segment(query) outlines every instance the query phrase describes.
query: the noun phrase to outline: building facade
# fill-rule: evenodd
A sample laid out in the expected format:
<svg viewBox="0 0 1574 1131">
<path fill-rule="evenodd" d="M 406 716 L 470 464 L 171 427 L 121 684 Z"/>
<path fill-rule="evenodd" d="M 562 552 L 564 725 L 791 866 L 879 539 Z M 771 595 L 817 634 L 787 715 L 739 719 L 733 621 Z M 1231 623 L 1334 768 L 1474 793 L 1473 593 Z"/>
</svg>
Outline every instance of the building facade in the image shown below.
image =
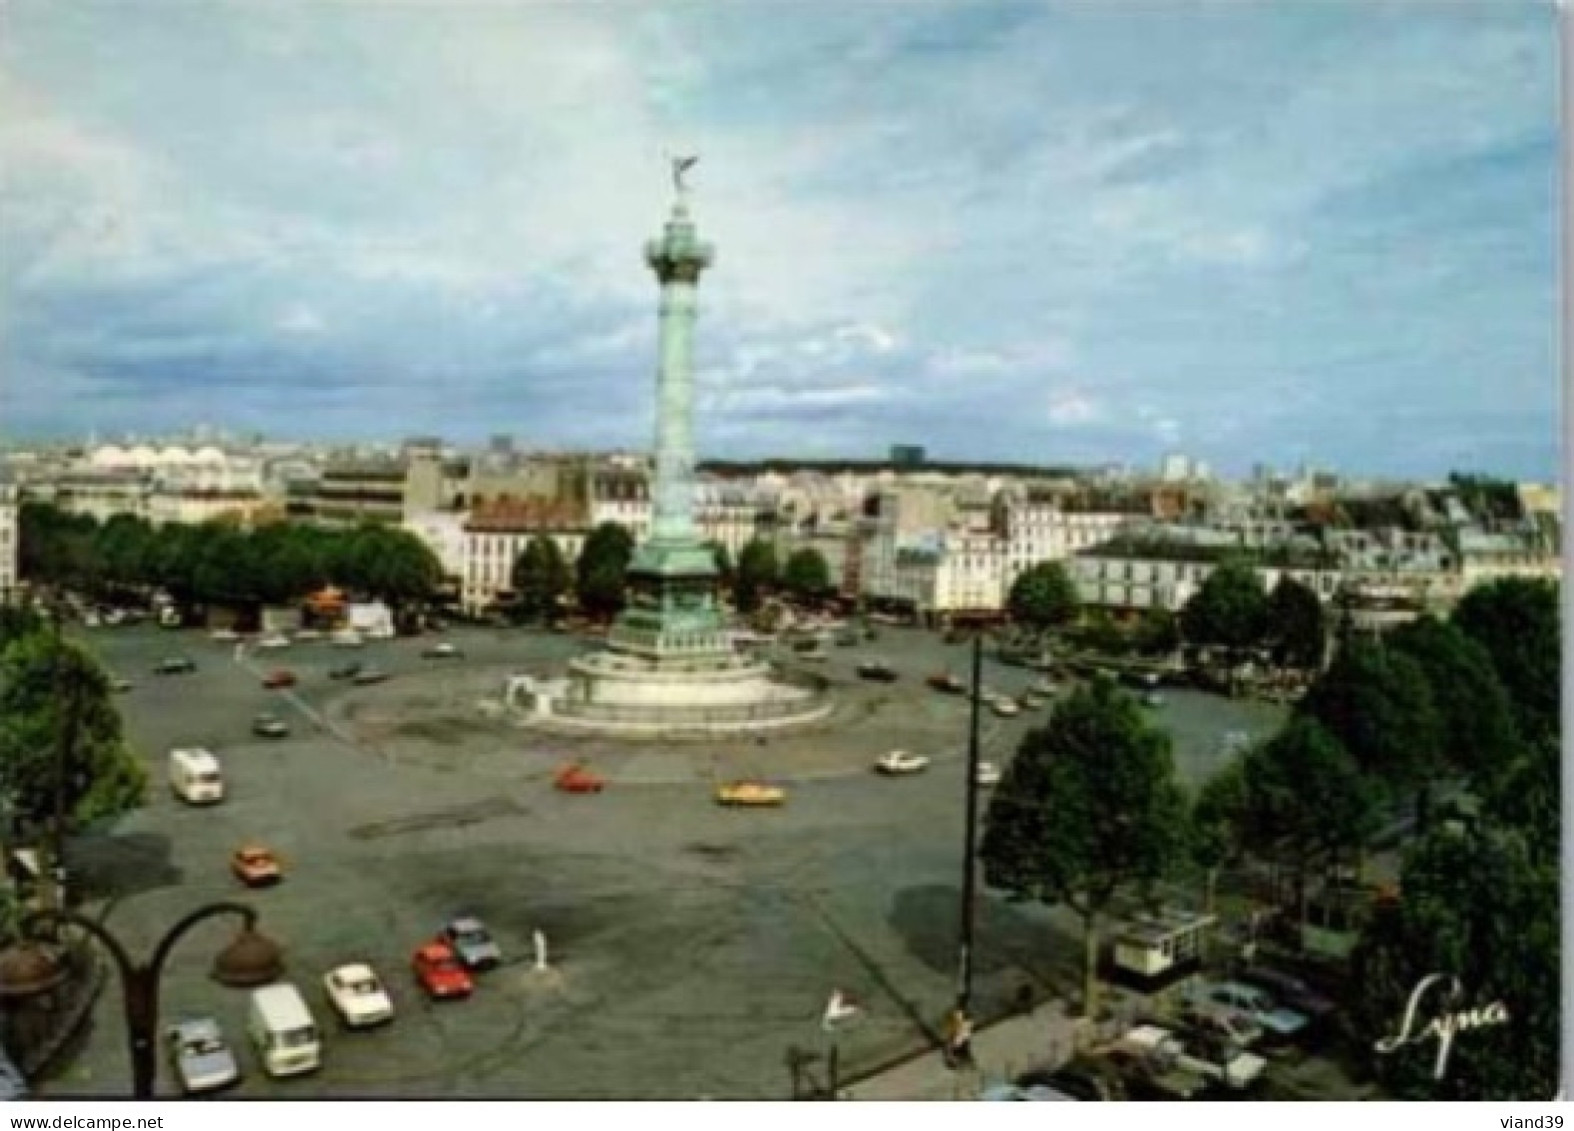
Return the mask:
<svg viewBox="0 0 1574 1131">
<path fill-rule="evenodd" d="M 571 569 L 576 562 L 591 528 L 583 509 L 572 504 L 548 503 L 537 500 L 501 500 L 475 509 L 464 522 L 460 584 L 460 606 L 470 615 L 480 615 L 512 600 L 512 573 L 514 564 L 534 537 L 547 537 L 554 541 Z"/>
<path fill-rule="evenodd" d="M 19 496 L 15 484 L 4 478 L 0 478 L 0 606 L 17 603 L 19 596 L 19 564 L 20 546 L 18 517 L 19 507 Z"/>
</svg>

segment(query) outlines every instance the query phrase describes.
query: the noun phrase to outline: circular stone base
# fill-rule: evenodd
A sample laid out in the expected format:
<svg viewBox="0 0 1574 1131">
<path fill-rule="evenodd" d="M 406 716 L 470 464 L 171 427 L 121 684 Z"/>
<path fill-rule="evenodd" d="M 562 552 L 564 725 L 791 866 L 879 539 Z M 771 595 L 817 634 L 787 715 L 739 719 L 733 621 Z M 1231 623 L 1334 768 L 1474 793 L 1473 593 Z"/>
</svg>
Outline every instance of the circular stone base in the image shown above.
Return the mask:
<svg viewBox="0 0 1574 1131">
<path fill-rule="evenodd" d="M 556 731 L 630 737 L 659 737 L 677 740 L 704 740 L 722 736 L 772 733 L 824 720 L 834 707 L 822 678 L 778 673 L 769 664 L 740 657 L 706 657 L 658 663 L 609 650 L 572 660 L 560 694 L 537 694 L 528 723 Z"/>
</svg>

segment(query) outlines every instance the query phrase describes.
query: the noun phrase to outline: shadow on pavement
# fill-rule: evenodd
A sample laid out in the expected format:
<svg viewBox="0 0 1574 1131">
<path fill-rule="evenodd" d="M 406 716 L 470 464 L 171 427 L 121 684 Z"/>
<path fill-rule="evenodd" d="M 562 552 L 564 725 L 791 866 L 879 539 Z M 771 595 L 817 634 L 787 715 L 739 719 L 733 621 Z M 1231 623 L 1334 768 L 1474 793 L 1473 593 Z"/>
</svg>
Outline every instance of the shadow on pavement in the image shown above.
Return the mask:
<svg viewBox="0 0 1574 1131">
<path fill-rule="evenodd" d="M 973 974 L 981 983 L 1032 982 L 1039 991 L 1068 990 L 1077 985 L 1081 944 L 1074 936 L 1045 919 L 1037 905 L 1023 905 L 1024 910 L 985 894 L 978 900 L 974 928 Z M 948 974 L 957 970 L 960 898 L 957 885 L 928 885 L 904 889 L 894 898 L 888 922 L 913 956 L 937 973 Z"/>
<path fill-rule="evenodd" d="M 178 885 L 183 879 L 183 871 L 173 864 L 170 839 L 162 834 L 146 833 L 109 834 L 97 832 L 71 840 L 66 852 L 72 895 L 77 901 L 96 902 L 108 899 L 122 899 L 158 889 Z"/>
</svg>

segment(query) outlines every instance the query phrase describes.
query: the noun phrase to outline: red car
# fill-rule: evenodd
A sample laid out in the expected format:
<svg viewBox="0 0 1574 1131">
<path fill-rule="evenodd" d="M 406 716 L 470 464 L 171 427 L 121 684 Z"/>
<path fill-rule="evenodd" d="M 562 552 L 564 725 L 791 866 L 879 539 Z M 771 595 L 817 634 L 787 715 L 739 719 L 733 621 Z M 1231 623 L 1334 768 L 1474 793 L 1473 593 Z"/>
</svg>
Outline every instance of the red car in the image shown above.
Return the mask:
<svg viewBox="0 0 1574 1131">
<path fill-rule="evenodd" d="M 571 793 L 600 793 L 605 787 L 606 783 L 605 779 L 593 773 L 580 764 L 575 763 L 561 767 L 554 778 L 554 785 L 559 790 Z"/>
<path fill-rule="evenodd" d="M 471 976 L 453 949 L 444 942 L 435 941 L 421 946 L 413 955 L 412 966 L 415 977 L 422 990 L 432 999 L 467 998 L 473 992 L 474 984 Z"/>
<path fill-rule="evenodd" d="M 263 679 L 262 684 L 265 689 L 281 689 L 295 686 L 297 682 L 297 677 L 292 671 L 281 669 L 270 673 Z"/>
</svg>

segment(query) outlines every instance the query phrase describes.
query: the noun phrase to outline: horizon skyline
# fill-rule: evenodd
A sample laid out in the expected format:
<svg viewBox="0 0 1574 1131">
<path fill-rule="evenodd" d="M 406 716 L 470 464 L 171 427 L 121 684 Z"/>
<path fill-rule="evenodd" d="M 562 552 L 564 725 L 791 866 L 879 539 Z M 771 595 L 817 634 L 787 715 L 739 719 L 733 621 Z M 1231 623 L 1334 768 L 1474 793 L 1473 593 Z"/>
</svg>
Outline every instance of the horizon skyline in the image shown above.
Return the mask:
<svg viewBox="0 0 1574 1131">
<path fill-rule="evenodd" d="M 657 292 L 639 258 L 671 201 L 664 154 L 695 151 L 693 216 L 719 257 L 698 291 L 696 444 L 700 460 L 883 459 L 891 443 L 917 443 L 942 462 L 1151 467 L 1174 451 L 1238 478 L 1254 465 L 1356 467 L 1374 478 L 1440 479 L 1452 470 L 1562 482 L 1555 231 L 1557 133 L 1555 11 L 1543 3 L 1132 4 L 1113 11 L 1072 4 L 930 0 L 902 8 L 751 5 L 641 10 L 635 18 L 528 4 L 184 6 L 88 2 L 66 7 L 23 0 L 8 9 L 0 52 L 0 213 L 11 254 L 0 259 L 0 422 L 8 438 L 180 431 L 220 417 L 231 432 L 291 430 L 297 443 L 377 443 L 392 410 L 410 414 L 397 431 L 636 451 L 650 447 Z"/>
</svg>

